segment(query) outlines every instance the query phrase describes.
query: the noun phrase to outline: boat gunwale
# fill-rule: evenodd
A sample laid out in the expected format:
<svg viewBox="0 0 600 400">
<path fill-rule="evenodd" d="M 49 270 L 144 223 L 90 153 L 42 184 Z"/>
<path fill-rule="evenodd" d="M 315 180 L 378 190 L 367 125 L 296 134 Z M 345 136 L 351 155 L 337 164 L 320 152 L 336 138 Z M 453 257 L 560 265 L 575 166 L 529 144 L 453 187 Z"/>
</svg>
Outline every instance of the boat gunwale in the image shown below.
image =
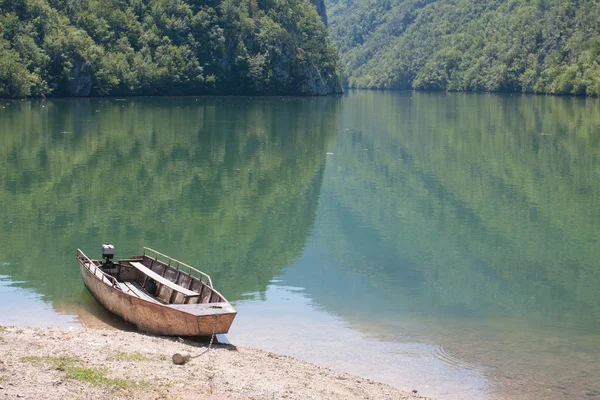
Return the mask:
<svg viewBox="0 0 600 400">
<path fill-rule="evenodd" d="M 94 278 L 104 283 L 105 277 L 111 284 L 112 288 L 116 289 L 127 295 L 146 302 L 150 304 L 156 304 L 153 302 L 125 291 L 124 291 L 116 278 L 106 273 L 93 262 L 101 260 L 91 260 L 79 247 L 77 250 L 77 259 L 90 273 Z M 210 295 L 211 299 L 214 294 L 219 296 L 222 300 L 215 303 L 224 303 L 231 304 L 223 295 L 212 286 L 212 281 L 210 280 L 210 276 L 188 265 L 154 250 L 144 246 L 144 250 L 148 250 L 153 252 L 168 259 L 176 262 L 198 272 L 209 279 L 209 286 L 199 278 L 199 281 L 212 289 L 213 294 Z M 134 258 L 130 259 L 118 260 L 121 261 L 139 260 Z M 97 276 L 98 270 L 102 274 L 102 279 Z M 168 307 L 172 304 L 159 304 L 161 306 Z M 186 296 L 187 297 L 191 297 L 200 296 L 198 291 L 196 295 Z M 84 262 L 79 256 L 80 254 L 88 263 Z M 88 264 L 94 266 L 94 272 Z M 179 269 L 169 264 L 166 264 L 167 266 Z M 189 304 L 185 303 L 177 305 L 185 306 Z M 178 310 L 185 312 L 187 312 L 180 308 Z M 143 255 L 152 258 L 144 253 Z M 155 260 L 160 261 L 157 257 Z"/>
<path fill-rule="evenodd" d="M 90 259 L 82 250 L 78 248 L 77 251 L 77 258 L 80 263 L 95 277 L 103 283 L 105 278 L 112 283 L 112 287 L 117 288 L 121 290 L 118 280 L 114 277 L 106 273 L 100 268 L 95 264 L 94 260 Z M 80 254 L 88 263 L 83 262 L 79 256 Z M 97 277 L 97 273 L 99 271 L 102 277 L 102 278 Z M 94 271 L 91 270 L 91 265 L 95 266 L 94 267 Z"/>
<path fill-rule="evenodd" d="M 212 291 L 213 295 L 217 294 L 221 297 L 220 301 L 213 303 L 201 303 L 205 306 L 217 305 L 219 307 L 212 307 L 208 313 L 200 313 L 196 303 L 188 304 L 161 304 L 153 302 L 122 289 L 122 287 L 113 285 L 113 281 L 121 282 L 114 277 L 100 269 L 101 260 L 90 259 L 78 248 L 77 259 L 84 284 L 94 297 L 100 303 L 110 312 L 137 326 L 139 330 L 155 334 L 169 336 L 210 336 L 216 334 L 227 334 L 237 313 L 233 306 L 213 288 L 203 282 L 197 277 L 191 276 Z M 126 261 L 133 260 L 148 259 L 147 257 L 133 256 L 128 260 L 119 260 L 119 264 L 126 266 Z M 168 266 L 174 270 L 174 266 Z"/>
<path fill-rule="evenodd" d="M 146 251 L 154 253 L 155 255 L 154 259 L 158 261 L 158 256 L 164 257 L 169 261 L 168 266 L 172 266 L 170 262 L 175 262 L 178 264 L 174 267 L 179 271 L 179 265 L 183 265 L 185 267 L 189 269 L 188 275 L 192 276 L 191 271 L 194 271 L 200 274 L 200 281 L 202 281 L 202 277 L 205 277 L 207 280 L 207 282 L 211 289 L 214 289 L 211 279 L 209 275 L 185 263 L 164 254 L 152 249 L 148 247 L 143 247 L 144 253 L 143 251 L 143 256 L 148 256 L 146 257 L 153 258 L 146 254 Z"/>
</svg>

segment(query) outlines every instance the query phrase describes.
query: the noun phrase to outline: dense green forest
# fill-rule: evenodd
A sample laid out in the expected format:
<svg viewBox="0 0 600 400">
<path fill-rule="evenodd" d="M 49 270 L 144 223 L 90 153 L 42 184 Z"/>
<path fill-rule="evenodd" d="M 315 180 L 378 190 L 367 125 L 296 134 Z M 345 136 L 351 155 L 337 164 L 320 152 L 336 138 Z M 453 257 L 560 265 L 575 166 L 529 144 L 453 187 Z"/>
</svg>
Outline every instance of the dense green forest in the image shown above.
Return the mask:
<svg viewBox="0 0 600 400">
<path fill-rule="evenodd" d="M 172 95 L 225 93 L 230 94 L 324 94 L 341 91 L 337 52 L 327 33 L 323 2 L 304 0 L 0 0 L 0 97 L 118 95 Z"/>
<path fill-rule="evenodd" d="M 339 49 L 348 85 L 356 88 L 472 91 L 493 91 L 600 95 L 600 3 L 592 0 L 344 0 L 328 0 L 330 32 Z"/>
</svg>

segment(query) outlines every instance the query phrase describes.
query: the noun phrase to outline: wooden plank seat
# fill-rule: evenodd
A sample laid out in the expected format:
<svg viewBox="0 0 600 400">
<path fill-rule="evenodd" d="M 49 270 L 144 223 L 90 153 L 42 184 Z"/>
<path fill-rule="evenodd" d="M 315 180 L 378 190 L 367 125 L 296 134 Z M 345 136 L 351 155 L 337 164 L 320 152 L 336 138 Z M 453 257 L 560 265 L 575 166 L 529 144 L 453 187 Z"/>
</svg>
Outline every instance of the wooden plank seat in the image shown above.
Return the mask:
<svg viewBox="0 0 600 400">
<path fill-rule="evenodd" d="M 187 296 L 198 296 L 198 293 L 185 288 L 177 284 L 158 274 L 145 266 L 141 262 L 130 261 L 129 264 L 150 278 L 154 279 L 158 283 L 168 287 Z"/>
<path fill-rule="evenodd" d="M 124 292 L 127 293 L 132 294 L 142 299 L 155 303 L 162 304 L 161 302 L 144 291 L 141 287 L 137 282 L 121 282 L 121 286 Z"/>
</svg>

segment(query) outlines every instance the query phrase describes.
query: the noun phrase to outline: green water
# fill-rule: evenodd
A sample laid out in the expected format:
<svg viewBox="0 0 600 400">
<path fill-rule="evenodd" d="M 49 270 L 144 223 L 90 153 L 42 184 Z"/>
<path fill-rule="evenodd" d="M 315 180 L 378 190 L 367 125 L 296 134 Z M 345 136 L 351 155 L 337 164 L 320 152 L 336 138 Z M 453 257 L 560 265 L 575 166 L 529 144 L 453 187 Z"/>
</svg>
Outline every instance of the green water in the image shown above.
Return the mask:
<svg viewBox="0 0 600 400">
<path fill-rule="evenodd" d="M 115 243 L 119 256 L 134 255 L 145 245 L 197 266 L 211 275 L 217 287 L 241 311 L 230 335 L 236 341 L 281 350 L 298 328 L 327 329 L 366 351 L 399 354 L 385 362 L 388 369 L 365 373 L 402 387 L 431 384 L 419 391 L 442 398 L 461 398 L 458 388 L 446 382 L 475 374 L 468 384 L 475 388 L 466 398 L 600 398 L 600 100 L 566 97 L 410 93 L 353 92 L 341 98 L 175 98 L 68 100 L 5 102 L 0 107 L 0 272 L 3 278 L 1 323 L 20 313 L 35 313 L 23 305 L 32 295 L 57 312 L 57 320 L 71 314 L 83 322 L 88 314 L 107 320 L 82 285 L 74 259 L 76 247 L 97 258 L 101 242 Z M 252 338 L 249 327 L 267 316 L 274 323 L 267 344 Z M 350 348 L 331 366 L 349 369 L 343 359 L 352 357 Z M 310 361 L 327 362 L 325 354 L 313 354 Z M 425 371 L 413 377 L 404 369 L 413 359 L 410 370 Z M 409 349 L 392 348 L 403 344 L 418 345 Z M 297 312 L 299 322 L 288 321 Z"/>
</svg>

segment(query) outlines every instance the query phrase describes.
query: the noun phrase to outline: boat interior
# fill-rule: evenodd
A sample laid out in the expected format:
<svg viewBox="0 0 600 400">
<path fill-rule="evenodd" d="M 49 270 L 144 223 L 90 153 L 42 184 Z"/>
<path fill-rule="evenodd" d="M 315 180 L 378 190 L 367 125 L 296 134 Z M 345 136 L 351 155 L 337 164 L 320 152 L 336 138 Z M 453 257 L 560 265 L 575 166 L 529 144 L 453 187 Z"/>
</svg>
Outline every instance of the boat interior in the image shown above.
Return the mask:
<svg viewBox="0 0 600 400">
<path fill-rule="evenodd" d="M 79 249 L 77 256 L 81 263 L 101 280 L 124 292 L 147 301 L 161 304 L 176 305 L 217 303 L 228 302 L 213 287 L 209 276 L 183 263 L 148 248 L 144 248 L 144 254 L 127 259 L 122 259 L 115 262 L 106 259 L 102 260 L 91 260 Z"/>
</svg>

